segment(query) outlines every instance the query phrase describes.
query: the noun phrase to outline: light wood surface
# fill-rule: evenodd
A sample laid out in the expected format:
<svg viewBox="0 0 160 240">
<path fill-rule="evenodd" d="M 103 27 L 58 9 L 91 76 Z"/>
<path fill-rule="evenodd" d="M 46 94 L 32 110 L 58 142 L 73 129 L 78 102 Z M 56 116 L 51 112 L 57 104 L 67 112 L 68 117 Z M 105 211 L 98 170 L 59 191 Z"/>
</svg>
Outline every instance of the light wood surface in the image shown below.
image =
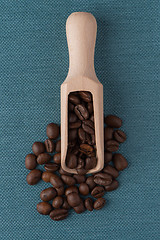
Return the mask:
<svg viewBox="0 0 160 240">
<path fill-rule="evenodd" d="M 61 86 L 61 165 L 64 170 L 71 173 L 77 173 L 75 169 L 69 169 L 65 164 L 68 145 L 68 96 L 70 92 L 77 91 L 91 91 L 93 98 L 94 114 L 95 132 L 96 143 L 97 153 L 97 164 L 96 168 L 89 170 L 88 173 L 92 173 L 100 171 L 104 165 L 104 128 L 103 121 L 104 123 L 103 106 L 103 85 L 99 81 L 96 75 L 94 67 L 94 53 L 96 38 L 97 29 L 97 25 L 96 20 L 92 14 L 84 12 L 75 12 L 70 15 L 67 20 L 66 25 L 66 30 L 67 40 L 69 52 L 69 69 L 67 77 Z"/>
</svg>

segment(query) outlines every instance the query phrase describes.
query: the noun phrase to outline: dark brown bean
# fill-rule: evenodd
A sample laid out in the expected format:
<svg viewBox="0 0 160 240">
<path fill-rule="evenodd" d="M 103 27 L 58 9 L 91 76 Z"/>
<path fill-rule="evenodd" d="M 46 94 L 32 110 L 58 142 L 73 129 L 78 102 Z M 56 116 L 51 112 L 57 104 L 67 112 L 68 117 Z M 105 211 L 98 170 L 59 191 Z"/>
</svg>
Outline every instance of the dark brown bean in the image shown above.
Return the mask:
<svg viewBox="0 0 160 240">
<path fill-rule="evenodd" d="M 119 143 L 117 141 L 113 140 L 108 140 L 105 144 L 105 150 L 110 152 L 114 152 L 118 150 L 119 146 Z"/>
<path fill-rule="evenodd" d="M 77 183 L 79 184 L 85 182 L 86 178 L 84 175 L 82 175 L 74 174 L 73 176 Z"/>
<path fill-rule="evenodd" d="M 67 172 L 62 169 L 62 167 L 60 167 L 59 172 L 61 175 L 65 175 L 72 176 L 72 174 Z"/>
<path fill-rule="evenodd" d="M 35 142 L 34 144 L 33 142 L 32 149 L 33 153 L 37 156 L 42 153 L 45 152 L 45 145 L 41 142 Z"/>
<path fill-rule="evenodd" d="M 69 123 L 73 123 L 77 121 L 78 119 L 76 115 L 77 114 L 70 112 L 72 113 L 69 113 L 68 117 L 68 121 Z"/>
<path fill-rule="evenodd" d="M 107 141 L 113 139 L 113 133 L 114 129 L 110 127 L 106 127 L 104 131 L 104 140 Z"/>
<path fill-rule="evenodd" d="M 89 186 L 85 183 L 81 183 L 79 186 L 79 192 L 83 195 L 85 196 L 89 194 Z"/>
<path fill-rule="evenodd" d="M 85 106 L 84 106 L 81 104 L 77 105 L 76 105 L 74 109 L 74 111 L 77 116 L 80 120 L 84 120 L 89 118 L 89 113 Z"/>
<path fill-rule="evenodd" d="M 89 187 L 89 188 L 91 192 L 96 185 L 94 181 L 94 176 L 89 176 L 86 181 L 86 182 Z"/>
<path fill-rule="evenodd" d="M 85 211 L 85 209 L 84 204 L 82 198 L 81 201 L 79 205 L 75 207 L 74 206 L 74 211 L 78 214 L 80 214 Z"/>
<path fill-rule="evenodd" d="M 94 116 L 93 114 L 90 118 L 91 121 L 94 122 Z"/>
<path fill-rule="evenodd" d="M 77 193 L 78 195 L 78 188 L 75 186 L 70 186 L 72 187 L 68 187 L 65 191 L 65 194 L 66 196 L 70 194 L 71 193 Z"/>
<path fill-rule="evenodd" d="M 59 164 L 61 164 L 61 153 L 56 153 L 55 155 L 54 153 L 53 159 L 54 163 Z"/>
<path fill-rule="evenodd" d="M 50 217 L 52 220 L 59 221 L 65 219 L 68 215 L 68 210 L 66 209 L 54 209 L 56 210 L 52 210 L 50 213 Z"/>
<path fill-rule="evenodd" d="M 84 122 L 83 120 L 82 126 L 83 130 L 87 133 L 91 135 L 94 135 L 95 132 L 94 127 L 94 123 L 90 120 L 85 120 Z"/>
<path fill-rule="evenodd" d="M 62 152 L 61 151 L 61 140 L 59 140 L 56 142 L 55 151 L 58 153 Z"/>
<path fill-rule="evenodd" d="M 37 165 L 36 156 L 35 155 L 31 153 L 32 154 L 27 154 L 25 158 L 25 167 L 30 170 L 31 170 L 35 169 Z"/>
<path fill-rule="evenodd" d="M 67 200 L 69 204 L 71 207 L 75 207 L 79 205 L 81 201 L 81 200 L 78 194 L 74 192 L 67 195 Z"/>
<path fill-rule="evenodd" d="M 94 176 L 94 182 L 99 185 L 106 186 L 106 185 L 110 185 L 112 181 L 112 176 L 106 173 L 103 173 L 99 172 L 101 173 L 96 173 Z"/>
<path fill-rule="evenodd" d="M 79 94 L 83 101 L 87 102 L 91 102 L 92 100 L 92 94 L 90 92 L 86 91 L 79 91 Z"/>
<path fill-rule="evenodd" d="M 51 123 L 47 125 L 46 133 L 49 139 L 57 139 L 60 133 L 60 129 L 58 125 L 54 123 Z"/>
<path fill-rule="evenodd" d="M 46 139 L 45 142 L 45 146 L 46 150 L 48 153 L 52 153 L 54 150 L 55 146 L 54 142 L 50 139 Z"/>
<path fill-rule="evenodd" d="M 45 189 L 40 193 L 40 197 L 42 201 L 47 202 L 53 199 L 54 199 L 57 194 L 56 190 L 52 187 L 50 187 Z"/>
<path fill-rule="evenodd" d="M 88 155 L 92 153 L 94 149 L 93 148 L 93 147 L 88 144 L 81 144 L 80 147 L 80 151 L 85 154 Z"/>
<path fill-rule="evenodd" d="M 54 172 L 58 170 L 59 169 L 59 165 L 55 163 L 47 163 L 47 165 L 46 163 L 44 167 L 46 171 L 50 172 Z"/>
<path fill-rule="evenodd" d="M 113 167 L 109 165 L 107 165 L 107 166 L 103 168 L 103 172 L 109 174 L 114 178 L 117 178 L 119 176 L 119 172 Z"/>
<path fill-rule="evenodd" d="M 118 154 L 114 154 L 113 158 L 113 162 L 115 167 L 118 171 L 121 171 L 125 169 L 126 167 L 127 169 L 128 163 L 125 157 L 121 154 L 117 153 Z"/>
<path fill-rule="evenodd" d="M 94 208 L 95 210 L 99 210 L 104 207 L 104 206 L 106 202 L 107 201 L 103 198 L 98 198 L 94 203 Z"/>
<path fill-rule="evenodd" d="M 80 128 L 81 126 L 81 121 L 79 120 L 73 123 L 70 123 L 69 125 L 69 129 L 71 129 Z"/>
<path fill-rule="evenodd" d="M 53 174 L 53 173 L 45 171 L 45 172 L 42 173 L 42 180 L 45 182 L 50 182 L 50 178 Z"/>
<path fill-rule="evenodd" d="M 61 175 L 61 177 L 64 183 L 69 186 L 72 186 L 76 184 L 76 180 L 72 177 L 67 175 Z"/>
<path fill-rule="evenodd" d="M 33 185 L 37 184 L 40 180 L 42 175 L 42 172 L 40 170 L 36 169 L 32 170 L 31 170 L 29 174 L 28 174 L 26 178 L 27 182 L 29 185 Z"/>
<path fill-rule="evenodd" d="M 105 188 L 101 186 L 97 186 L 94 188 L 93 189 L 91 193 L 92 196 L 96 198 L 99 198 L 103 196 L 105 192 L 104 189 Z"/>
<path fill-rule="evenodd" d="M 80 98 L 72 93 L 70 93 L 68 97 L 69 102 L 75 105 L 80 104 Z"/>
<path fill-rule="evenodd" d="M 49 215 L 52 210 L 52 208 L 51 204 L 50 204 L 47 202 L 39 202 L 37 205 L 37 211 L 41 214 L 45 215 Z"/>
<path fill-rule="evenodd" d="M 110 152 L 105 151 L 104 154 L 104 163 L 106 163 L 106 164 L 110 162 L 111 160 L 112 162 L 112 153 Z"/>
<path fill-rule="evenodd" d="M 66 164 L 68 168 L 73 169 L 77 167 L 77 156 L 71 153 L 67 155 Z"/>
<path fill-rule="evenodd" d="M 42 153 L 38 155 L 37 159 L 37 163 L 41 165 L 42 165 L 51 161 L 51 156 L 47 153 Z"/>
<path fill-rule="evenodd" d="M 89 196 L 86 200 L 85 198 L 85 203 L 84 203 L 87 210 L 89 211 L 93 211 L 93 201 Z"/>
<path fill-rule="evenodd" d="M 85 175 L 87 172 L 87 170 L 82 168 L 77 168 L 76 170 L 79 175 Z"/>
<path fill-rule="evenodd" d="M 64 186 L 63 182 L 60 177 L 54 174 L 52 174 L 52 176 L 50 178 L 50 182 L 54 187 L 55 188 L 59 188 L 63 186 Z"/>
<path fill-rule="evenodd" d="M 75 143 L 75 139 L 77 139 L 78 134 L 76 133 L 78 133 L 77 130 L 78 129 L 69 129 L 68 134 L 68 141 L 70 142 L 74 141 Z"/>
<path fill-rule="evenodd" d="M 96 157 L 92 157 L 90 158 L 86 158 L 85 163 L 86 161 L 85 168 L 87 170 L 92 169 L 96 167 L 97 163 L 97 161 Z"/>
<path fill-rule="evenodd" d="M 74 105 L 73 104 L 69 102 L 68 107 L 69 111 L 72 112 L 74 111 Z"/>
<path fill-rule="evenodd" d="M 126 134 L 121 130 L 117 130 L 114 132 L 114 136 L 115 140 L 119 142 L 119 143 L 123 143 L 126 139 Z"/>
<path fill-rule="evenodd" d="M 118 117 L 114 115 L 107 115 L 109 116 L 105 117 L 105 123 L 109 126 L 115 128 L 120 128 L 122 125 L 122 120 Z"/>
<path fill-rule="evenodd" d="M 69 210 L 71 208 L 68 203 L 66 197 L 63 198 L 63 203 L 62 208 L 65 209 Z"/>
<path fill-rule="evenodd" d="M 110 191 L 116 190 L 118 188 L 119 184 L 117 180 L 113 180 L 113 181 L 110 185 L 106 186 L 105 187 L 105 191 L 109 192 Z"/>
<path fill-rule="evenodd" d="M 58 196 L 54 198 L 52 202 L 52 206 L 57 209 L 61 207 L 63 203 L 63 197 L 62 196 Z"/>
<path fill-rule="evenodd" d="M 64 195 L 64 186 L 57 188 L 56 189 L 57 195 L 60 196 Z"/>
</svg>

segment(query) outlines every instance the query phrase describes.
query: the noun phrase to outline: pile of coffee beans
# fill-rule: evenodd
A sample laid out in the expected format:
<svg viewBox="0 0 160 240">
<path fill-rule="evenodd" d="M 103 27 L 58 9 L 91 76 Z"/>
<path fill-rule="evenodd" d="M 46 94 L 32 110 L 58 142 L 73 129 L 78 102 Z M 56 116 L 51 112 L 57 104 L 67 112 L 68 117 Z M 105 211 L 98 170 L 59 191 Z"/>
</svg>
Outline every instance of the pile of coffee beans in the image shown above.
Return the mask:
<svg viewBox="0 0 160 240">
<path fill-rule="evenodd" d="M 117 151 L 120 143 L 122 143 L 126 140 L 126 136 L 124 132 L 117 129 L 121 127 L 122 123 L 121 119 L 114 115 L 110 115 L 105 118 L 104 140 L 105 146 L 104 158 L 105 164 L 103 170 L 98 173 L 87 175 L 85 171 L 81 171 L 74 175 L 64 171 L 61 167 L 61 140 L 59 139 L 60 135 L 60 128 L 57 124 L 51 123 L 47 125 L 46 133 L 48 138 L 44 143 L 40 142 L 35 142 L 32 146 L 33 153 L 28 154 L 25 159 L 25 165 L 27 169 L 31 170 L 28 174 L 26 178 L 28 184 L 33 185 L 37 184 L 41 179 L 50 184 L 49 187 L 41 191 L 40 196 L 41 201 L 37 205 L 37 210 L 40 214 L 49 215 L 51 219 L 57 221 L 65 219 L 68 215 L 69 209 L 73 208 L 76 213 L 80 214 L 86 210 L 90 211 L 102 209 L 106 202 L 106 201 L 103 197 L 106 192 L 112 191 L 118 188 L 119 184 L 116 179 L 119 175 L 119 171 L 124 170 L 128 165 L 126 158 L 119 153 L 111 153 Z M 83 168 L 78 168 L 81 169 L 86 170 L 87 158 L 84 160 L 81 155 L 80 157 L 83 161 L 78 163 L 78 165 L 82 164 Z M 44 171 L 37 169 L 35 169 L 38 164 L 44 166 Z M 76 147 L 77 142 L 72 148 L 72 152 Z M 75 94 L 73 98 L 77 97 Z M 71 153 L 75 156 L 77 154 Z M 75 159 L 72 164 L 76 162 Z M 86 165 L 83 165 L 84 161 Z"/>
<path fill-rule="evenodd" d="M 96 150 L 95 133 L 94 122 L 94 118 L 93 103 L 92 94 L 87 91 L 79 91 L 77 92 L 71 92 L 68 97 L 68 150 L 67 154 L 66 163 L 67 167 L 71 169 L 76 169 L 78 174 L 86 174 L 90 169 L 94 169 L 97 165 Z"/>
</svg>

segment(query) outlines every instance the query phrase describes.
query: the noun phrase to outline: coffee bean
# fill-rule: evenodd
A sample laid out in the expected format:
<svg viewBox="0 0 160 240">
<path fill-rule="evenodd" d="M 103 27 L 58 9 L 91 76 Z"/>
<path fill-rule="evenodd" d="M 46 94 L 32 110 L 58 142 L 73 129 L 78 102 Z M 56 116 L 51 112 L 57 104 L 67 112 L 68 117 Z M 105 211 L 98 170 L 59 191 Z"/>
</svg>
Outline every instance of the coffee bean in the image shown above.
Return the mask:
<svg viewBox="0 0 160 240">
<path fill-rule="evenodd" d="M 49 139 L 57 139 L 60 133 L 60 129 L 58 125 L 54 123 L 51 123 L 47 125 L 46 133 Z"/>
<path fill-rule="evenodd" d="M 56 142 L 55 151 L 58 153 L 62 152 L 61 151 L 61 140 L 59 140 Z"/>
<path fill-rule="evenodd" d="M 82 198 L 81 201 L 79 205 L 73 208 L 76 213 L 79 214 L 80 214 L 85 211 L 85 209 L 84 204 Z"/>
<path fill-rule="evenodd" d="M 95 168 L 97 164 L 97 160 L 96 157 L 92 157 L 90 158 L 86 158 L 85 162 L 86 160 L 85 169 L 87 170 Z"/>
<path fill-rule="evenodd" d="M 55 163 L 47 163 L 47 165 L 46 163 L 44 167 L 46 171 L 50 172 L 54 172 L 58 170 L 59 169 L 59 165 Z"/>
<path fill-rule="evenodd" d="M 79 120 L 73 123 L 70 123 L 69 125 L 69 129 L 71 129 L 80 128 L 81 126 L 81 121 Z"/>
<path fill-rule="evenodd" d="M 75 207 L 79 205 L 81 201 L 81 200 L 78 194 L 74 192 L 67 195 L 67 200 L 69 204 L 71 207 Z"/>
<path fill-rule="evenodd" d="M 60 196 L 64 195 L 64 186 L 57 188 L 56 189 L 57 195 Z"/>
<path fill-rule="evenodd" d="M 69 111 L 72 112 L 74 111 L 74 105 L 73 104 L 69 102 L 68 107 Z"/>
<path fill-rule="evenodd" d="M 81 128 L 79 128 L 78 131 L 78 136 L 81 141 L 81 143 L 85 143 L 86 141 L 86 132 Z"/>
<path fill-rule="evenodd" d="M 80 151 L 85 154 L 88 155 L 92 153 L 94 149 L 93 148 L 93 147 L 88 144 L 81 144 L 80 147 Z"/>
<path fill-rule="evenodd" d="M 95 143 L 95 135 L 93 135 L 95 134 L 91 135 L 91 143 L 89 144 L 94 145 Z"/>
<path fill-rule="evenodd" d="M 103 196 L 105 192 L 104 189 L 105 188 L 101 186 L 97 186 L 94 188 L 93 189 L 91 192 L 91 195 L 95 198 L 99 198 Z"/>
<path fill-rule="evenodd" d="M 106 200 L 103 198 L 98 198 L 94 203 L 94 208 L 95 210 L 99 210 L 103 208 L 105 204 Z"/>
<path fill-rule="evenodd" d="M 65 175 L 72 176 L 72 174 L 67 172 L 62 169 L 62 167 L 60 167 L 59 172 L 61 175 Z"/>
<path fill-rule="evenodd" d="M 64 197 L 58 196 L 54 198 L 52 202 L 52 206 L 57 209 L 61 207 L 63 203 L 63 198 Z"/>
<path fill-rule="evenodd" d="M 76 138 L 77 140 L 77 134 L 78 136 L 77 132 L 78 134 L 77 129 L 70 129 L 68 132 L 68 141 L 70 142 L 71 141 L 75 141 Z"/>
<path fill-rule="evenodd" d="M 94 123 L 90 120 L 85 120 L 84 122 L 83 120 L 82 126 L 83 130 L 89 134 L 94 135 L 95 132 L 94 127 Z"/>
<path fill-rule="evenodd" d="M 32 146 L 32 150 L 35 155 L 37 156 L 42 153 L 45 152 L 45 147 L 43 143 L 41 142 L 35 142 Z"/>
<path fill-rule="evenodd" d="M 77 116 L 80 120 L 84 120 L 89 118 L 89 113 L 85 106 L 84 106 L 81 104 L 77 105 L 76 105 L 74 109 L 74 111 Z"/>
<path fill-rule="evenodd" d="M 54 163 L 59 164 L 61 164 L 61 153 L 56 153 L 55 155 L 54 153 L 53 159 Z"/>
<path fill-rule="evenodd" d="M 41 214 L 45 215 L 49 215 L 52 210 L 52 208 L 51 204 L 50 204 L 47 202 L 41 202 L 37 204 L 37 211 Z"/>
<path fill-rule="evenodd" d="M 73 169 L 77 167 L 77 156 L 71 153 L 67 155 L 67 157 L 66 164 L 68 168 Z"/>
<path fill-rule="evenodd" d="M 85 183 L 81 183 L 79 187 L 79 191 L 81 194 L 85 196 L 89 194 L 89 186 Z"/>
<path fill-rule="evenodd" d="M 125 157 L 122 155 L 118 153 L 116 155 L 115 153 L 113 157 L 113 161 L 115 168 L 119 171 L 121 171 L 125 169 L 126 167 L 127 169 L 128 163 Z"/>
<path fill-rule="evenodd" d="M 85 182 L 86 178 L 84 175 L 82 175 L 74 174 L 73 176 L 77 183 L 79 184 Z"/>
<path fill-rule="evenodd" d="M 111 175 L 112 177 L 117 178 L 119 176 L 119 172 L 113 167 L 109 165 L 107 165 L 107 166 L 103 168 L 103 172 Z"/>
<path fill-rule="evenodd" d="M 94 115 L 92 114 L 90 118 L 91 121 L 94 122 Z"/>
<path fill-rule="evenodd" d="M 71 153 L 75 155 L 78 155 L 79 151 L 79 149 L 78 145 L 73 146 L 75 147 L 69 147 L 68 149 L 68 153 Z"/>
<path fill-rule="evenodd" d="M 63 198 L 63 203 L 62 208 L 65 209 L 69 210 L 71 208 L 68 203 L 66 197 Z"/>
<path fill-rule="evenodd" d="M 80 104 L 80 98 L 72 93 L 70 93 L 68 97 L 69 102 L 75 105 Z"/>
<path fill-rule="evenodd" d="M 36 156 L 33 154 L 27 154 L 25 158 L 25 167 L 30 170 L 31 170 L 35 169 L 37 165 Z"/>
<path fill-rule="evenodd" d="M 79 175 L 85 175 L 87 172 L 87 170 L 82 168 L 78 169 L 78 167 L 76 170 Z"/>
<path fill-rule="evenodd" d="M 42 180 L 45 182 L 50 182 L 50 178 L 53 174 L 53 173 L 46 171 L 42 173 Z"/>
<path fill-rule="evenodd" d="M 37 160 L 38 164 L 42 165 L 51 161 L 51 156 L 47 153 L 42 153 L 38 155 Z"/>
<path fill-rule="evenodd" d="M 105 150 L 110 152 L 114 152 L 118 150 L 119 146 L 119 143 L 117 141 L 113 140 L 108 140 L 105 144 Z"/>
<path fill-rule="evenodd" d="M 114 129 L 110 127 L 106 127 L 104 130 L 104 140 L 107 141 L 113 139 L 113 133 Z"/>
<path fill-rule="evenodd" d="M 126 139 L 126 134 L 121 130 L 117 130 L 114 132 L 114 136 L 115 140 L 119 142 L 119 143 L 123 143 Z"/>
<path fill-rule="evenodd" d="M 94 181 L 94 176 L 89 176 L 86 181 L 86 182 L 89 187 L 89 188 L 91 192 L 96 185 Z"/>
<path fill-rule="evenodd" d="M 106 173 L 103 173 L 99 172 L 101 173 L 96 173 L 94 176 L 94 182 L 99 185 L 106 186 L 106 185 L 110 185 L 112 181 L 112 176 Z"/>
<path fill-rule="evenodd" d="M 93 112 L 93 103 L 91 102 L 90 101 L 87 105 L 88 110 L 89 114 L 92 114 Z"/>
<path fill-rule="evenodd" d="M 40 196 L 41 200 L 47 202 L 53 199 L 54 199 L 57 194 L 56 190 L 52 187 L 51 187 L 44 189 L 40 194 Z"/>
<path fill-rule="evenodd" d="M 107 115 L 109 116 L 105 117 L 105 123 L 109 126 L 115 128 L 120 128 L 122 125 L 122 120 L 118 117 L 114 115 Z"/>
<path fill-rule="evenodd" d="M 80 157 L 79 156 L 78 161 L 77 169 L 83 169 L 85 164 L 83 159 Z"/>
<path fill-rule="evenodd" d="M 76 114 L 71 112 L 68 116 L 68 121 L 69 123 L 73 123 L 77 121 L 78 118 L 77 118 Z M 73 107 L 74 109 L 74 106 Z"/>
<path fill-rule="evenodd" d="M 90 92 L 86 91 L 79 91 L 79 94 L 83 101 L 87 102 L 91 102 L 92 100 L 92 94 Z"/>
<path fill-rule="evenodd" d="M 70 186 L 72 187 L 68 187 L 65 191 L 65 194 L 66 196 L 70 194 L 71 193 L 77 193 L 78 195 L 78 188 L 75 186 Z"/>
<path fill-rule="evenodd" d="M 40 180 L 42 175 L 42 172 L 40 170 L 36 169 L 33 170 L 32 169 L 28 175 L 27 174 L 26 180 L 29 185 L 33 185 L 37 184 Z"/>
<path fill-rule="evenodd" d="M 110 185 L 106 186 L 105 187 L 105 191 L 109 192 L 110 191 L 116 190 L 118 188 L 119 184 L 117 180 L 113 180 L 113 181 Z"/>
<path fill-rule="evenodd" d="M 45 146 L 46 150 L 48 153 L 52 153 L 54 150 L 55 146 L 54 142 L 50 139 L 46 139 L 45 142 Z"/>
<path fill-rule="evenodd" d="M 89 196 L 86 200 L 85 198 L 85 203 L 84 203 L 87 210 L 89 211 L 93 211 L 93 201 Z"/>
<path fill-rule="evenodd" d="M 64 209 L 54 209 L 56 210 L 52 210 L 50 213 L 50 217 L 52 220 L 59 221 L 65 219 L 68 215 L 68 210 Z"/>
<path fill-rule="evenodd" d="M 73 177 L 65 175 L 61 175 L 61 177 L 63 181 L 66 185 L 71 186 L 76 184 L 76 181 Z"/>
<path fill-rule="evenodd" d="M 50 178 L 50 182 L 53 186 L 55 188 L 60 188 L 60 187 L 64 186 L 62 179 L 58 176 L 54 174 L 52 174 L 52 176 Z"/>
<path fill-rule="evenodd" d="M 111 160 L 112 162 L 112 153 L 110 152 L 105 151 L 104 154 L 104 163 L 106 163 L 106 164 L 110 162 Z"/>
</svg>

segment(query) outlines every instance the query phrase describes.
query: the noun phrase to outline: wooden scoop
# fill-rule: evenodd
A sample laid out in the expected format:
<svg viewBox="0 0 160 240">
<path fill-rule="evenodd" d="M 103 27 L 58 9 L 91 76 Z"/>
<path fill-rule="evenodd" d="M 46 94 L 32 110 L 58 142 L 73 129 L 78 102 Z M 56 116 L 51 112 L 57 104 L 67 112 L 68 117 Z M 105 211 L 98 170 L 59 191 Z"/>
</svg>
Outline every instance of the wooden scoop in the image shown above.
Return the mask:
<svg viewBox="0 0 160 240">
<path fill-rule="evenodd" d="M 95 134 L 97 154 L 97 166 L 93 169 L 89 170 L 88 173 L 92 173 L 100 171 L 104 166 L 104 128 L 103 121 L 104 123 L 103 106 L 103 85 L 99 81 L 96 75 L 94 67 L 94 51 L 96 38 L 97 26 L 96 20 L 92 14 L 85 12 L 75 12 L 70 15 L 67 20 L 66 25 L 66 31 L 69 53 L 69 69 L 68 74 L 65 80 L 61 86 L 61 165 L 63 169 L 67 172 L 76 174 L 77 173 L 76 169 L 71 169 L 66 166 L 66 157 L 68 146 L 68 96 L 70 92 L 79 91 L 88 91 L 92 93 L 93 98 L 94 116 L 95 130 Z"/>
</svg>

